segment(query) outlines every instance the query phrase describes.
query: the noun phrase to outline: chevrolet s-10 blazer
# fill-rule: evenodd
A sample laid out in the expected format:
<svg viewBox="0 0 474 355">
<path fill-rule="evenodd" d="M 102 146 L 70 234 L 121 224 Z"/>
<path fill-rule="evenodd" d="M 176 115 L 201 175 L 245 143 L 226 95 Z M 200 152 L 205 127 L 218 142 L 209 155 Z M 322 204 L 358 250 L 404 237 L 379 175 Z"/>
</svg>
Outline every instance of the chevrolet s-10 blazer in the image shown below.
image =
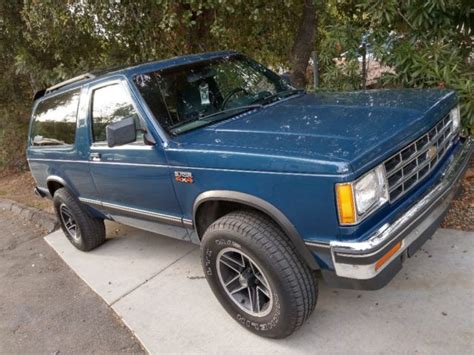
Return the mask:
<svg viewBox="0 0 474 355">
<path fill-rule="evenodd" d="M 36 93 L 31 121 L 27 154 L 29 165 L 37 184 L 36 194 L 51 198 L 63 231 L 73 245 L 84 252 L 97 247 L 106 241 L 104 218 L 200 245 L 203 271 L 212 290 L 228 313 L 250 331 L 266 337 L 281 338 L 289 335 L 302 325 L 315 308 L 318 294 L 317 272 L 329 286 L 375 290 L 386 285 L 438 226 L 448 208 L 472 153 L 471 139 L 460 137 L 460 113 L 455 92 L 443 90 L 382 90 L 339 93 L 310 93 L 294 89 L 282 77 L 260 64 L 237 52 L 213 52 L 158 61 L 125 68 L 85 74 Z"/>
</svg>

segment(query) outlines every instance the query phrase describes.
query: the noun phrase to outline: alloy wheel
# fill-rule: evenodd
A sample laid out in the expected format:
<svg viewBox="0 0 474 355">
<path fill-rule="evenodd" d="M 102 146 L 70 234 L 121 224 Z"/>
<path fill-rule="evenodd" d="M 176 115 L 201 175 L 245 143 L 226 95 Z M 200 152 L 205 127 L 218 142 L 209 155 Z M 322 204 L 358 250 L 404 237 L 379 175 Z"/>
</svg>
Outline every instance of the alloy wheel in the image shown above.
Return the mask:
<svg viewBox="0 0 474 355">
<path fill-rule="evenodd" d="M 78 226 L 69 208 L 63 203 L 62 203 L 59 208 L 59 212 L 61 219 L 61 221 L 66 229 L 69 235 L 75 240 L 79 240 Z"/>
<path fill-rule="evenodd" d="M 261 269 L 253 259 L 242 251 L 235 248 L 228 247 L 220 251 L 217 257 L 217 269 L 220 283 L 230 299 L 242 310 L 248 314 L 257 317 L 263 317 L 270 313 L 273 303 L 273 299 L 272 292 L 266 277 Z"/>
</svg>

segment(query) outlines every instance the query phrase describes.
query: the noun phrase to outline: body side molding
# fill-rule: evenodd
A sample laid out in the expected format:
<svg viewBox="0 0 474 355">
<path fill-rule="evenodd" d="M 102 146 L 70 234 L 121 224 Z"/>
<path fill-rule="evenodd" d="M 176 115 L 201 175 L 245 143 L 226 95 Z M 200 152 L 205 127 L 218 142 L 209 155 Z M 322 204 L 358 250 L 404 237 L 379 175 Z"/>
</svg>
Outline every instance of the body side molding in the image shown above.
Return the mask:
<svg viewBox="0 0 474 355">
<path fill-rule="evenodd" d="M 282 212 L 274 206 L 261 198 L 245 193 L 228 190 L 214 190 L 201 193 L 195 200 L 193 207 L 193 221 L 196 222 L 196 215 L 200 205 L 208 201 L 229 201 L 243 204 L 256 209 L 266 214 L 272 218 L 288 236 L 293 243 L 298 253 L 305 261 L 308 266 L 314 270 L 319 269 L 319 266 L 315 258 L 306 246 L 303 240 L 294 226 Z"/>
<path fill-rule="evenodd" d="M 106 211 L 111 214 L 118 212 L 124 213 L 128 215 L 149 219 L 153 221 L 182 227 L 183 225 L 182 218 L 177 216 L 169 215 L 151 211 L 135 208 L 122 205 L 81 197 L 77 198 L 82 202 L 89 205 L 98 207 Z"/>
</svg>

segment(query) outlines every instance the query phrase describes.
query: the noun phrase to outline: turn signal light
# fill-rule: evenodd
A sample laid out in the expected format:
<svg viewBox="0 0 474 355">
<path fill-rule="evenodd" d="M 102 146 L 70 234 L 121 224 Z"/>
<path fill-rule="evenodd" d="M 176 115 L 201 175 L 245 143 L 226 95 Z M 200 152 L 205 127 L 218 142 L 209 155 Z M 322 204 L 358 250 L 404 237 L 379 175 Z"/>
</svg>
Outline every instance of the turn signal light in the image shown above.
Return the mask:
<svg viewBox="0 0 474 355">
<path fill-rule="evenodd" d="M 401 248 L 402 242 L 399 242 L 393 246 L 389 251 L 376 262 L 375 266 L 375 270 L 377 270 L 387 262 L 397 251 Z"/>
<path fill-rule="evenodd" d="M 339 220 L 341 224 L 354 224 L 356 221 L 355 205 L 354 202 L 352 184 L 346 183 L 336 184 L 336 195 Z"/>
</svg>

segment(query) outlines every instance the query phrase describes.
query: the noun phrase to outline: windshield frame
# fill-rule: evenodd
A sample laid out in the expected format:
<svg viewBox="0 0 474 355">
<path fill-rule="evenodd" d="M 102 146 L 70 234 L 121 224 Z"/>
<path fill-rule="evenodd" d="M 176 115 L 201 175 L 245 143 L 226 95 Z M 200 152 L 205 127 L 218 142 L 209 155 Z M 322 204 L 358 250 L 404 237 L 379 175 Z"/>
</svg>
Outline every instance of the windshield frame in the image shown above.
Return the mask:
<svg viewBox="0 0 474 355">
<path fill-rule="evenodd" d="M 296 90 L 285 80 L 279 75 L 270 69 L 254 60 L 240 53 L 234 53 L 209 59 L 204 59 L 160 69 L 144 71 L 133 75 L 130 80 L 139 95 L 141 100 L 146 105 L 147 110 L 155 121 L 169 137 L 174 137 L 232 118 L 257 109 L 257 107 L 244 109 L 248 105 L 243 105 L 239 111 L 239 106 L 232 107 L 235 113 L 228 112 L 228 114 L 224 114 L 222 118 L 218 118 L 211 120 L 206 119 L 207 116 L 220 116 L 218 111 L 213 114 L 202 116 L 188 122 L 189 123 L 196 122 L 200 122 L 197 126 L 182 131 L 175 132 L 169 127 L 164 126 L 155 116 L 155 114 L 149 106 L 136 81 L 137 78 L 142 75 L 158 74 L 159 75 L 177 71 L 183 70 L 187 67 L 191 68 L 197 64 L 211 63 L 220 62 L 228 60 L 240 60 L 250 66 L 255 70 L 276 83 L 277 91 L 275 95 L 280 92 L 286 92 L 292 90 Z M 160 98 L 164 104 L 168 117 L 171 117 L 167 102 L 163 94 L 161 85 L 159 84 Z M 266 104 L 260 105 L 262 108 L 276 102 L 270 102 Z M 286 101 L 289 97 L 284 97 L 281 99 Z M 225 113 L 225 109 L 221 111 Z"/>
</svg>

